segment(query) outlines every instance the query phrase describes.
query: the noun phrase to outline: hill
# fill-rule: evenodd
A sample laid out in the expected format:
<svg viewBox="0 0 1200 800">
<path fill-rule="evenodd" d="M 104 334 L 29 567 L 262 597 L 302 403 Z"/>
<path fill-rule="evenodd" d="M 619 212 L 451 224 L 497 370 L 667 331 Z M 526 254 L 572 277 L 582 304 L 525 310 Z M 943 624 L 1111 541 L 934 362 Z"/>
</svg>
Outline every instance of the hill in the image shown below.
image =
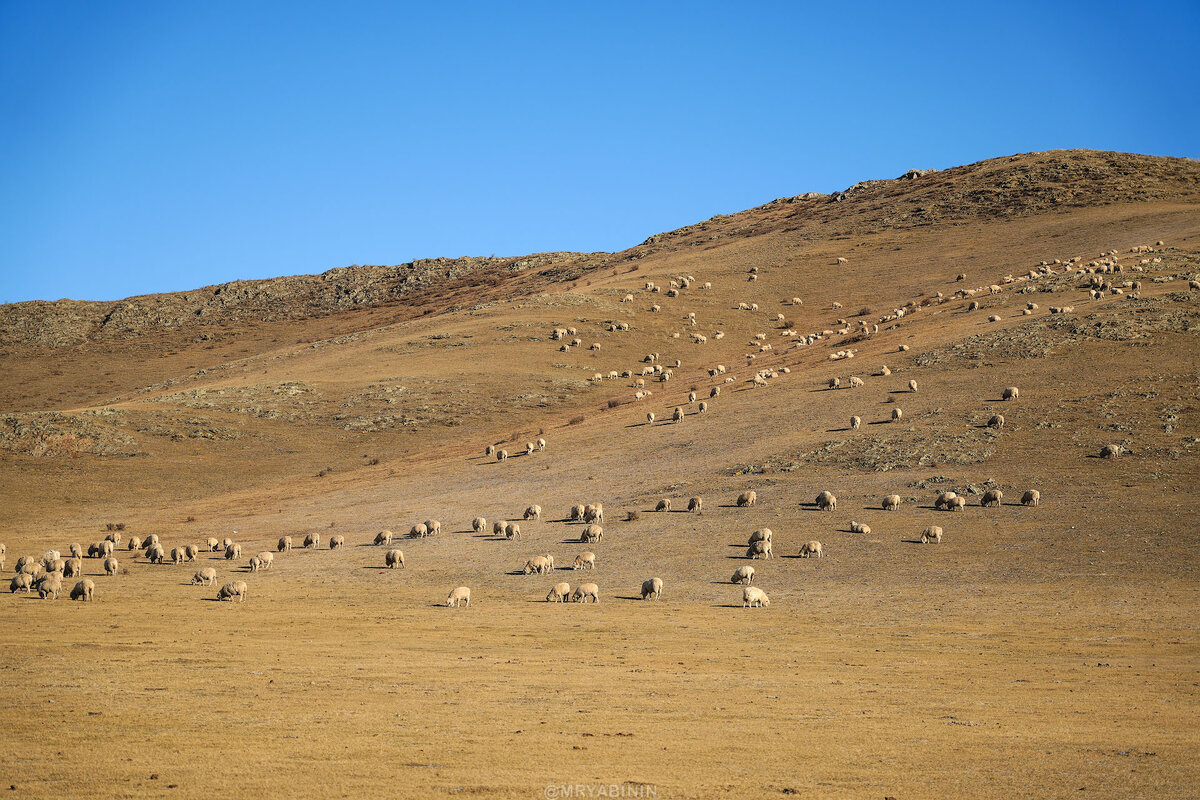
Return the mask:
<svg viewBox="0 0 1200 800">
<path fill-rule="evenodd" d="M 170 547 L 232 537 L 244 546 L 238 562 L 206 551 L 195 565 L 155 565 L 121 545 L 121 575 L 103 577 L 99 559 L 83 560 L 100 598 L 93 605 L 4 598 L 8 751 L 0 760 L 34 795 L 61 796 L 88 774 L 111 794 L 194 796 L 214 786 L 264 793 L 531 796 L 550 784 L 614 784 L 663 797 L 1065 794 L 1189 797 L 1197 786 L 1196 586 L 1200 289 L 1200 164 L 1184 159 L 1058 150 L 863 183 L 831 195 L 802 194 L 658 235 L 619 253 L 561 253 L 359 267 L 103 303 L 61 301 L 0 307 L 0 470 L 8 560 L 75 542 L 156 534 Z M 440 535 L 402 541 L 407 568 L 387 571 L 374 535 L 439 518 Z M 279 552 L 270 571 L 244 574 L 249 555 L 310 534 L 345 536 L 345 548 Z M 209 603 L 217 590 L 186 585 L 201 565 L 250 585 L 246 603 Z M 556 581 L 599 584 L 596 607 L 541 602 Z M 604 540 L 585 545 L 567 510 L 603 502 Z M 731 572 L 750 564 L 772 605 L 745 610 Z M 532 503 L 544 509 L 515 542 L 490 535 L 492 521 L 520 519 Z M 747 536 L 771 528 L 775 559 L 745 559 Z M 557 556 L 555 576 L 523 574 L 525 561 L 544 552 Z M 457 585 L 473 587 L 469 609 L 434 608 Z M 935 496 L 951 489 L 969 501 L 962 513 L 933 508 Z M 653 575 L 666 584 L 659 603 L 641 601 L 639 586 Z M 113 742 L 145 742 L 133 758 L 110 758 Z M 595 572 L 568 569 L 582 550 L 596 552 Z M 808 540 L 822 541 L 822 559 L 796 557 Z M 832 513 L 812 505 L 823 489 L 839 498 Z M 928 526 L 944 528 L 941 544 L 918 544 Z M 1003 491 L 999 507 L 981 507 L 987 490 Z M 758 502 L 741 508 L 733 500 L 752 489 Z M 27 697 L 55 699 L 31 714 Z"/>
</svg>

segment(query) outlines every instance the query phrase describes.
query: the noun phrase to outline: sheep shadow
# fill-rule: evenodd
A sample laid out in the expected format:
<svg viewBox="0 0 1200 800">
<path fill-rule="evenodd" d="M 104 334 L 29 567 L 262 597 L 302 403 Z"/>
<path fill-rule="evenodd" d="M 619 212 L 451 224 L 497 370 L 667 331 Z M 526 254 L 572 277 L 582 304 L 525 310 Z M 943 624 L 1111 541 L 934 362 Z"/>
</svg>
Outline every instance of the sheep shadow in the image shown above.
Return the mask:
<svg viewBox="0 0 1200 800">
<path fill-rule="evenodd" d="M 915 544 L 919 545 L 922 544 L 920 539 L 902 539 L 900 540 L 902 543 Z"/>
<path fill-rule="evenodd" d="M 853 430 L 852 428 L 848 427 L 838 428 L 826 429 L 826 432 L 845 432 Z"/>
<path fill-rule="evenodd" d="M 759 559 L 755 559 L 750 556 L 746 555 L 730 555 L 725 557 L 729 560 L 739 560 L 750 561 L 761 560 Z"/>
<path fill-rule="evenodd" d="M 644 599 L 640 596 L 614 596 L 614 599 L 621 600 L 637 601 L 641 601 Z"/>
<path fill-rule="evenodd" d="M 714 604 L 713 608 L 744 608 L 745 606 L 738 604 Z"/>
<path fill-rule="evenodd" d="M 390 571 L 395 571 L 391 570 L 385 566 L 377 566 L 367 565 L 365 566 L 361 566 L 360 569 L 365 570 L 369 570 Z M 403 569 L 403 567 L 399 567 L 398 569 Z"/>
<path fill-rule="evenodd" d="M 866 423 L 869 425 L 878 425 L 889 424 L 892 420 L 880 420 L 878 421 L 872 421 Z"/>
<path fill-rule="evenodd" d="M 717 507 L 720 508 L 741 508 L 736 504 L 718 504 Z"/>
</svg>

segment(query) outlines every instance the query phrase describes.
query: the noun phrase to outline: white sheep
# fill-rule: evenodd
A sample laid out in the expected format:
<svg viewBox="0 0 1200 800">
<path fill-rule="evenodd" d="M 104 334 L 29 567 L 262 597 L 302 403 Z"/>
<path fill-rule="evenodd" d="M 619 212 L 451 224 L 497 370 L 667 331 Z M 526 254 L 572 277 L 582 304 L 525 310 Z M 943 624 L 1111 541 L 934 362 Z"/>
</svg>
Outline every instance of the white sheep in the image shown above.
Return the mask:
<svg viewBox="0 0 1200 800">
<path fill-rule="evenodd" d="M 914 393 L 917 392 L 918 388 L 917 380 L 911 379 L 908 384 L 910 393 Z"/>
<path fill-rule="evenodd" d="M 935 509 L 942 509 L 948 506 L 949 504 L 957 495 L 954 491 L 947 491 L 939 494 L 935 500 Z"/>
<path fill-rule="evenodd" d="M 485 448 L 485 456 L 490 457 L 494 456 L 496 449 L 494 445 L 489 444 Z"/>
<path fill-rule="evenodd" d="M 996 489 L 986 491 L 981 500 L 981 507 L 1001 507 L 1003 496 L 1003 492 Z"/>
<path fill-rule="evenodd" d="M 31 575 L 24 573 L 18 573 L 10 580 L 10 592 L 14 593 L 18 591 L 30 592 L 32 590 L 33 580 Z"/>
<path fill-rule="evenodd" d="M 262 565 L 260 559 L 256 556 L 252 556 L 249 560 L 248 567 L 250 572 L 254 573 L 258 572 Z"/>
<path fill-rule="evenodd" d="M 769 528 L 760 528 L 762 529 L 755 530 L 748 539 L 748 545 L 752 545 L 757 542 L 762 541 L 771 542 L 773 535 L 773 531 Z"/>
<path fill-rule="evenodd" d="M 410 528 L 409 537 L 412 538 L 426 538 L 429 534 L 428 527 L 423 523 L 417 523 Z"/>
<path fill-rule="evenodd" d="M 535 451 L 535 446 L 533 442 L 527 442 L 525 446 L 525 455 L 532 455 Z"/>
<path fill-rule="evenodd" d="M 493 535 L 503 537 L 505 533 L 508 522 L 505 520 L 498 520 L 493 523 L 492 530 Z"/>
<path fill-rule="evenodd" d="M 748 585 L 752 583 L 755 573 L 754 567 L 746 565 L 738 568 L 731 577 L 730 582 L 736 584 Z"/>
<path fill-rule="evenodd" d="M 291 535 L 282 537 L 278 540 L 277 547 L 277 552 L 287 552 L 292 550 L 293 542 Z"/>
<path fill-rule="evenodd" d="M 244 602 L 247 594 L 247 584 L 243 581 L 239 580 L 226 583 L 219 591 L 217 597 L 218 601 L 232 601 L 236 598 L 240 602 Z"/>
<path fill-rule="evenodd" d="M 42 576 L 34 582 L 33 588 L 38 594 L 41 599 L 59 599 L 62 587 L 62 577 L 61 573 L 55 572 L 49 572 Z"/>
<path fill-rule="evenodd" d="M 828 491 L 823 491 L 815 498 L 815 504 L 819 509 L 831 512 L 836 509 L 837 499 L 835 495 Z"/>
<path fill-rule="evenodd" d="M 947 509 L 952 512 L 958 511 L 960 512 L 964 510 L 967 504 L 966 498 L 962 496 L 955 496 L 948 501 L 947 505 Z"/>
<path fill-rule="evenodd" d="M 595 553 L 586 551 L 577 556 L 573 564 L 573 570 L 590 569 L 595 569 Z"/>
<path fill-rule="evenodd" d="M 189 562 L 195 562 L 197 559 L 199 551 L 198 547 L 194 545 L 186 545 L 184 548 L 184 552 L 185 560 Z"/>
<path fill-rule="evenodd" d="M 162 564 L 166 556 L 165 548 L 160 544 L 156 543 L 147 548 L 146 555 L 152 564 Z"/>
<path fill-rule="evenodd" d="M 316 532 L 306 534 L 302 544 L 303 548 L 319 549 L 321 539 L 320 534 Z"/>
<path fill-rule="evenodd" d="M 70 600 L 89 601 L 94 600 L 95 584 L 91 579 L 85 579 L 77 582 L 70 593 Z"/>
<path fill-rule="evenodd" d="M 769 598 L 764 591 L 756 587 L 747 585 L 743 590 L 743 607 L 767 607 L 770 603 Z"/>
<path fill-rule="evenodd" d="M 589 598 L 594 603 L 599 603 L 599 589 L 597 584 L 593 583 L 581 584 L 571 595 L 571 602 L 580 602 L 587 603 Z"/>
<path fill-rule="evenodd" d="M 1016 400 L 1019 396 L 1019 387 L 1011 386 L 1013 387 L 1006 387 L 1002 392 L 1002 400 Z"/>
<path fill-rule="evenodd" d="M 702 497 L 692 497 L 689 498 L 687 510 L 690 512 L 702 513 Z"/>
<path fill-rule="evenodd" d="M 561 582 L 552 587 L 546 598 L 546 602 L 553 602 L 562 603 L 566 601 L 570 595 L 571 591 L 571 587 L 569 583 Z"/>
<path fill-rule="evenodd" d="M 652 425 L 655 420 L 655 416 L 652 412 L 648 412 L 646 415 L 647 424 Z"/>
<path fill-rule="evenodd" d="M 747 558 L 754 559 L 760 558 L 770 559 L 772 556 L 772 543 L 769 541 L 757 541 L 752 543 L 747 549 L 745 555 Z"/>
<path fill-rule="evenodd" d="M 988 419 L 986 426 L 993 429 L 1002 429 L 1005 424 L 1005 419 L 1003 415 L 995 414 Z"/>
<path fill-rule="evenodd" d="M 850 530 L 852 533 L 867 534 L 871 534 L 871 529 L 869 525 L 863 523 L 859 523 L 855 521 L 850 521 Z"/>
<path fill-rule="evenodd" d="M 757 496 L 755 490 L 747 490 L 738 496 L 736 503 L 737 507 L 750 507 L 756 505 Z"/>
<path fill-rule="evenodd" d="M 853 430 L 859 430 L 862 422 L 860 416 L 852 416 L 850 419 L 850 428 Z"/>
<path fill-rule="evenodd" d="M 509 454 L 508 454 L 507 450 L 502 449 L 497 451 L 495 455 L 497 461 L 502 461 L 507 459 Z"/>
<path fill-rule="evenodd" d="M 540 520 L 542 509 L 540 505 L 533 504 L 527 507 L 524 512 L 523 516 L 525 520 Z"/>
<path fill-rule="evenodd" d="M 447 607 L 469 606 L 470 602 L 471 591 L 469 587 L 461 586 L 452 590 L 448 596 L 446 602 Z"/>
<path fill-rule="evenodd" d="M 98 542 L 97 557 L 103 558 L 111 556 L 113 554 L 115 546 L 113 542 L 109 540 Z"/>
<path fill-rule="evenodd" d="M 806 542 L 802 545 L 799 552 L 799 556 L 803 558 L 810 558 L 815 557 L 820 559 L 823 555 L 823 550 L 822 545 L 819 541 L 814 540 Z"/>
<path fill-rule="evenodd" d="M 441 532 L 441 522 L 436 519 L 430 519 L 425 521 L 426 533 L 427 536 L 433 536 Z"/>
<path fill-rule="evenodd" d="M 930 526 L 923 529 L 920 540 L 923 545 L 930 542 L 940 543 L 942 538 L 943 531 L 941 527 L 937 526 Z"/>
<path fill-rule="evenodd" d="M 545 438 L 539 438 L 535 442 L 538 450 L 544 450 L 547 445 Z"/>
<path fill-rule="evenodd" d="M 580 537 L 580 542 L 591 543 L 597 543 L 602 540 L 603 530 L 601 526 L 593 524 L 585 526 Z"/>
<path fill-rule="evenodd" d="M 205 544 L 207 551 L 212 552 L 217 552 L 221 549 L 219 541 L 214 537 L 207 537 Z"/>
<path fill-rule="evenodd" d="M 81 577 L 84 573 L 82 559 L 72 558 L 63 562 L 62 572 L 64 577 Z M 0 564 L 4 560 L 0 557 Z"/>
<path fill-rule="evenodd" d="M 657 512 L 670 512 L 672 505 L 671 499 L 660 499 L 656 505 L 655 510 Z"/>
<path fill-rule="evenodd" d="M 404 569 L 405 565 L 404 553 L 399 549 L 390 549 L 385 554 L 385 566 L 390 569 L 394 569 L 398 566 Z"/>
<path fill-rule="evenodd" d="M 897 422 L 901 420 L 903 416 L 903 412 L 900 408 L 896 408 L 892 410 L 891 417 L 892 422 Z"/>
<path fill-rule="evenodd" d="M 888 511 L 895 511 L 899 509 L 902 501 L 901 496 L 894 494 L 883 497 L 882 506 L 883 510 Z"/>
<path fill-rule="evenodd" d="M 373 541 L 374 545 L 378 546 L 392 543 L 394 536 L 393 532 L 389 530 L 382 530 L 376 534 Z"/>
<path fill-rule="evenodd" d="M 603 522 L 603 503 L 589 504 L 585 506 L 583 516 L 585 522 Z"/>
<path fill-rule="evenodd" d="M 507 540 L 518 540 L 522 538 L 522 535 L 519 524 L 515 522 L 510 522 L 505 525 L 504 535 Z"/>
<path fill-rule="evenodd" d="M 673 421 L 677 423 L 683 421 L 685 415 L 682 407 L 676 407 L 673 414 Z"/>
<path fill-rule="evenodd" d="M 841 382 L 839 377 L 834 377 L 829 379 L 828 386 L 829 389 L 834 389 L 840 387 Z"/>
<path fill-rule="evenodd" d="M 1122 454 L 1123 450 L 1122 446 L 1114 444 L 1107 444 L 1100 450 L 1100 457 L 1103 459 L 1116 459 Z"/>
<path fill-rule="evenodd" d="M 224 556 L 226 560 L 231 560 L 240 559 L 242 550 L 241 545 L 237 543 L 231 543 L 226 547 Z"/>
<path fill-rule="evenodd" d="M 641 588 L 642 600 L 654 600 L 656 601 L 660 599 L 663 586 L 662 580 L 657 577 L 653 577 L 643 582 Z"/>
<path fill-rule="evenodd" d="M 217 570 L 211 567 L 206 567 L 196 572 L 191 581 L 192 586 L 200 584 L 208 586 L 215 585 L 217 578 Z"/>
<path fill-rule="evenodd" d="M 273 566 L 274 554 L 269 551 L 261 551 L 256 555 L 260 562 L 260 568 L 270 570 Z"/>
<path fill-rule="evenodd" d="M 69 551 L 72 558 L 83 558 L 84 552 L 81 544 L 74 543 L 69 546 Z M 2 564 L 3 553 L 0 553 L 0 564 Z"/>
<path fill-rule="evenodd" d="M 1038 506 L 1040 502 L 1040 491 L 1032 489 L 1024 492 L 1021 499 L 1022 505 L 1031 506 Z"/>
</svg>

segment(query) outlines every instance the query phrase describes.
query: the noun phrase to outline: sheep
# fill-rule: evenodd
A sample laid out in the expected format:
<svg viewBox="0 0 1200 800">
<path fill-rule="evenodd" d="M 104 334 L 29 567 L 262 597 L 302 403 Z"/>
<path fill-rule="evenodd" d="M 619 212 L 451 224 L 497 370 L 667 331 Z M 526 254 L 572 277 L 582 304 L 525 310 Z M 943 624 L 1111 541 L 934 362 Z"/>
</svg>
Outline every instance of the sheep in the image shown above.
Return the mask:
<svg viewBox="0 0 1200 800">
<path fill-rule="evenodd" d="M 61 571 L 64 577 L 81 577 L 84 573 L 82 559 L 75 558 L 67 560 L 63 563 L 63 567 Z"/>
<path fill-rule="evenodd" d="M 652 425 L 655 421 L 655 414 L 649 411 L 646 415 L 647 424 Z"/>
<path fill-rule="evenodd" d="M 702 497 L 690 497 L 688 503 L 687 510 L 690 512 L 695 512 L 702 515 Z"/>
<path fill-rule="evenodd" d="M 489 444 L 485 448 L 485 457 L 492 457 L 495 453 L 496 449 L 494 445 Z"/>
<path fill-rule="evenodd" d="M 799 553 L 799 557 L 804 558 L 810 558 L 815 557 L 820 559 L 823 555 L 823 550 L 822 545 L 819 541 L 814 540 L 804 543 L 801 547 Z"/>
<path fill-rule="evenodd" d="M 160 544 L 152 544 L 146 551 L 146 555 L 152 564 L 162 564 L 166 556 L 165 548 Z M 229 558 L 227 550 L 227 558 Z"/>
<path fill-rule="evenodd" d="M 260 569 L 270 570 L 273 566 L 274 554 L 269 551 L 261 551 L 256 555 L 260 562 Z"/>
<path fill-rule="evenodd" d="M 903 416 L 903 412 L 901 408 L 896 408 L 892 410 L 891 417 L 891 421 L 896 422 L 901 421 Z"/>
<path fill-rule="evenodd" d="M 602 540 L 603 530 L 600 525 L 590 524 L 585 527 L 582 532 L 580 537 L 580 541 L 586 543 L 597 543 Z"/>
<path fill-rule="evenodd" d="M 111 542 L 115 545 L 119 545 L 122 539 L 121 533 L 113 531 L 106 534 L 105 539 L 106 540 Z"/>
<path fill-rule="evenodd" d="M 31 575 L 23 573 L 19 573 L 10 580 L 10 592 L 15 593 L 18 591 L 30 592 L 32 590 L 33 580 Z"/>
<path fill-rule="evenodd" d="M 930 542 L 940 543 L 942 538 L 943 531 L 941 527 L 937 526 L 930 526 L 923 529 L 920 540 L 923 545 Z"/>
<path fill-rule="evenodd" d="M 670 512 L 672 505 L 671 499 L 660 499 L 656 505 L 655 510 L 657 512 Z"/>
<path fill-rule="evenodd" d="M 754 567 L 746 565 L 738 568 L 731 577 L 730 582 L 736 584 L 748 585 L 752 583 L 756 571 Z"/>
<path fill-rule="evenodd" d="M 243 581 L 239 580 L 226 583 L 219 591 L 217 597 L 218 601 L 232 601 L 235 597 L 240 602 L 244 602 L 247 594 L 247 584 Z"/>
<path fill-rule="evenodd" d="M 225 537 L 222 541 L 220 546 L 222 550 L 228 548 L 233 542 L 232 538 Z M 157 536 L 150 537 L 157 543 Z"/>
<path fill-rule="evenodd" d="M 850 521 L 850 530 L 852 533 L 867 534 L 871 534 L 871 529 L 869 525 L 863 523 L 859 523 L 855 521 Z"/>
<path fill-rule="evenodd" d="M 968 306 L 968 311 L 974 311 L 979 309 L 980 305 L 978 301 L 972 299 Z"/>
<path fill-rule="evenodd" d="M 583 517 L 585 522 L 603 522 L 603 503 L 585 505 Z"/>
<path fill-rule="evenodd" d="M 902 501 L 900 496 L 895 494 L 884 497 L 881 505 L 884 511 L 895 511 L 899 509 Z"/>
<path fill-rule="evenodd" d="M 542 509 L 540 505 L 533 504 L 527 507 L 524 512 L 523 517 L 526 520 L 540 520 Z"/>
<path fill-rule="evenodd" d="M 1122 454 L 1123 450 L 1122 446 L 1113 444 L 1107 444 L 1100 450 L 1100 458 L 1105 459 L 1116 459 Z"/>
<path fill-rule="evenodd" d="M 398 566 L 404 569 L 405 565 L 404 553 L 399 549 L 389 549 L 385 555 L 385 566 L 389 569 L 394 569 Z"/>
<path fill-rule="evenodd" d="M 19 573 L 23 572 L 27 566 L 32 567 L 35 562 L 34 558 L 31 556 L 19 556 L 15 564 L 15 571 Z"/>
<path fill-rule="evenodd" d="M 200 570 L 195 573 L 191 581 L 191 585 L 204 585 L 208 586 L 215 585 L 217 577 L 217 571 L 213 568 L 209 567 Z"/>
<path fill-rule="evenodd" d="M 918 385 L 916 379 L 911 379 L 908 383 L 910 393 L 916 393 L 918 389 Z"/>
<path fill-rule="evenodd" d="M 321 538 L 318 532 L 307 533 L 301 546 L 306 549 L 319 549 Z"/>
<path fill-rule="evenodd" d="M 1001 507 L 1003 496 L 1003 492 L 995 488 L 984 493 L 981 500 L 981 507 Z"/>
<path fill-rule="evenodd" d="M 890 376 L 891 372 L 890 368 L 885 365 L 884 364 L 881 368 L 879 375 L 884 376 Z"/>
<path fill-rule="evenodd" d="M 697 411 L 702 414 L 707 412 L 708 408 L 707 402 L 701 401 L 698 405 Z"/>
<path fill-rule="evenodd" d="M 173 547 L 170 552 L 170 558 L 173 563 L 178 565 L 184 562 L 185 556 L 183 548 L 179 547 Z"/>
<path fill-rule="evenodd" d="M 287 552 L 292 550 L 293 541 L 291 536 L 284 536 L 279 539 L 277 545 L 277 552 Z M 214 539 L 209 541 L 215 541 Z"/>
<path fill-rule="evenodd" d="M 409 538 L 425 538 L 428 534 L 428 527 L 423 523 L 418 523 L 411 527 L 409 534 Z"/>
<path fill-rule="evenodd" d="M 502 461 L 507 459 L 509 454 L 506 449 L 502 449 L 496 452 L 495 457 L 497 461 Z"/>
<path fill-rule="evenodd" d="M 736 503 L 737 507 L 750 507 L 756 505 L 757 496 L 755 490 L 747 490 L 738 496 Z"/>
<path fill-rule="evenodd" d="M 41 599 L 59 599 L 62 587 L 62 577 L 61 573 L 53 572 L 48 572 L 36 581 L 33 587 Z"/>
<path fill-rule="evenodd" d="M 545 438 L 538 438 L 535 443 L 538 450 L 544 450 L 547 445 Z"/>
<path fill-rule="evenodd" d="M 262 566 L 261 560 L 256 556 L 252 556 L 249 560 L 248 565 L 249 571 L 253 573 L 257 573 Z"/>
<path fill-rule="evenodd" d="M 447 607 L 469 606 L 471 591 L 469 587 L 461 586 L 452 590 L 447 597 L 446 604 Z"/>
<path fill-rule="evenodd" d="M 430 519 L 425 521 L 426 535 L 431 536 L 441 533 L 441 524 L 439 520 L 435 519 Z"/>
<path fill-rule="evenodd" d="M 663 586 L 662 580 L 657 577 L 653 577 L 643 582 L 641 588 L 642 600 L 652 600 L 656 601 L 660 599 Z"/>
<path fill-rule="evenodd" d="M 114 557 L 107 557 L 103 563 L 103 567 L 106 575 L 111 576 L 117 575 L 119 570 L 119 561 Z"/>
<path fill-rule="evenodd" d="M 939 494 L 935 500 L 934 505 L 936 509 L 942 509 L 948 507 L 949 503 L 958 495 L 952 491 L 947 491 Z"/>
<path fill-rule="evenodd" d="M 40 560 L 45 565 L 49 562 L 54 562 L 61 559 L 61 552 L 56 550 L 49 550 L 44 553 Z M 53 571 L 50 567 L 46 567 L 48 571 Z"/>
<path fill-rule="evenodd" d="M 515 522 L 510 522 L 506 524 L 504 531 L 504 537 L 508 540 L 514 540 L 521 539 L 522 536 L 519 524 Z"/>
<path fill-rule="evenodd" d="M 682 407 L 676 407 L 673 414 L 672 421 L 678 423 L 684 420 L 685 415 Z"/>
<path fill-rule="evenodd" d="M 378 546 L 392 543 L 394 536 L 393 532 L 389 530 L 382 530 L 376 534 L 373 541 L 374 545 Z"/>
<path fill-rule="evenodd" d="M 986 426 L 993 429 L 1002 429 L 1005 424 L 1005 419 L 1003 415 L 995 414 L 988 419 Z"/>
<path fill-rule="evenodd" d="M 241 549 L 241 545 L 237 543 L 231 543 L 226 547 L 225 554 L 225 560 L 231 560 L 240 559 L 242 550 Z"/>
<path fill-rule="evenodd" d="M 1040 491 L 1032 489 L 1024 492 L 1021 499 L 1021 504 L 1027 506 L 1038 506 L 1040 502 Z"/>
<path fill-rule="evenodd" d="M 85 579 L 77 582 L 70 593 L 70 600 L 89 601 L 94 600 L 95 584 L 91 579 Z"/>
<path fill-rule="evenodd" d="M 1009 400 L 1016 400 L 1019 396 L 1019 388 L 1014 386 L 1005 388 L 1002 392 L 1002 400 L 1008 401 Z"/>
<path fill-rule="evenodd" d="M 108 540 L 105 540 L 98 543 L 97 553 L 97 557 L 104 558 L 111 556 L 113 554 L 115 547 L 114 543 Z"/>
<path fill-rule="evenodd" d="M 967 503 L 965 497 L 959 496 L 955 496 L 948 501 L 947 505 L 947 509 L 952 512 L 958 511 L 960 512 L 964 510 Z"/>
<path fill-rule="evenodd" d="M 581 584 L 571 595 L 571 602 L 581 602 L 586 603 L 590 597 L 593 603 L 599 603 L 599 592 L 598 585 L 594 583 Z"/>
<path fill-rule="evenodd" d="M 858 416 L 851 416 L 850 421 L 850 426 L 851 430 L 859 430 L 861 426 L 862 422 L 861 418 Z"/>
<path fill-rule="evenodd" d="M 587 551 L 577 556 L 574 561 L 572 569 L 576 570 L 587 569 L 595 569 L 595 553 Z"/>
<path fill-rule="evenodd" d="M 840 387 L 841 382 L 839 377 L 834 377 L 828 380 L 828 389 L 834 389 Z"/>
<path fill-rule="evenodd" d="M 546 597 L 546 602 L 552 602 L 563 603 L 569 598 L 571 591 L 570 583 L 562 582 L 555 585 L 550 591 Z"/>
<path fill-rule="evenodd" d="M 848 380 L 848 384 L 849 388 L 859 388 L 864 385 L 864 381 L 860 378 L 856 376 L 851 376 Z"/>
<path fill-rule="evenodd" d="M 183 548 L 185 561 L 192 562 L 196 561 L 199 551 L 198 547 L 194 545 L 187 545 Z"/>
<path fill-rule="evenodd" d="M 773 532 L 770 528 L 763 528 L 754 531 L 748 540 L 748 545 L 752 545 L 757 542 L 762 541 L 770 542 L 772 540 Z"/>
<path fill-rule="evenodd" d="M 751 559 L 763 558 L 770 559 L 772 556 L 772 545 L 769 540 L 753 542 L 746 551 L 745 556 Z"/>
<path fill-rule="evenodd" d="M 532 455 L 535 451 L 535 446 L 533 442 L 527 442 L 525 446 L 525 455 Z"/>
<path fill-rule="evenodd" d="M 84 552 L 81 544 L 74 543 L 69 546 L 69 551 L 72 558 L 83 558 Z M 0 553 L 0 557 L 2 557 L 3 553 Z"/>
<path fill-rule="evenodd" d="M 828 491 L 823 491 L 815 498 L 815 504 L 819 509 L 831 512 L 836 509 L 837 499 L 835 495 Z"/>
<path fill-rule="evenodd" d="M 485 531 L 487 526 L 487 519 L 481 516 L 473 519 L 471 524 L 472 526 L 472 530 L 476 533 L 481 533 Z"/>
<path fill-rule="evenodd" d="M 768 607 L 770 603 L 768 595 L 759 588 L 747 585 L 743 590 L 743 607 Z"/>
</svg>

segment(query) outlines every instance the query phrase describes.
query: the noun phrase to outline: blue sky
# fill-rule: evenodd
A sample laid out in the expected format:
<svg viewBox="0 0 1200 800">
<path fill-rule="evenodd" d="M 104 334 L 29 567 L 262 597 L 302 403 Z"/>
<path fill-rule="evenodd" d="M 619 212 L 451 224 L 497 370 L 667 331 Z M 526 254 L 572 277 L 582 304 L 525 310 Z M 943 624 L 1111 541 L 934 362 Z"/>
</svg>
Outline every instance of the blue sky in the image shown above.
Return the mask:
<svg viewBox="0 0 1200 800">
<path fill-rule="evenodd" d="M 422 257 L 623 249 L 652 234 L 803 191 L 834 191 L 866 178 L 893 177 L 910 168 L 942 168 L 1015 152 L 1078 147 L 1200 158 L 1200 3 L 606 3 L 190 2 L 0 2 L 0 302 L 56 298 L 111 299 L 243 279 L 315 272 L 355 263 L 399 263 Z"/>
</svg>

